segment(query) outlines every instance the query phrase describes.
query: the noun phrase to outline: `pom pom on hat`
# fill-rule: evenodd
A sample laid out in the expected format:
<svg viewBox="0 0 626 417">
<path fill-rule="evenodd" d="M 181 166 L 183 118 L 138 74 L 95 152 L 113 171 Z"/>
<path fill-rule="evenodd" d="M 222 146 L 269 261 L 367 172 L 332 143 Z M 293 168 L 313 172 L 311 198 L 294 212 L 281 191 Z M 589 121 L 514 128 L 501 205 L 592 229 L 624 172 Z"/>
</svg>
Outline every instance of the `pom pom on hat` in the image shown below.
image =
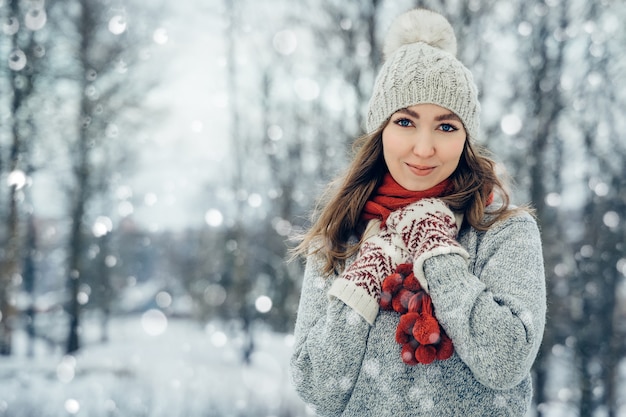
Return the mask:
<svg viewBox="0 0 626 417">
<path fill-rule="evenodd" d="M 388 58 L 403 45 L 419 42 L 423 42 L 435 47 L 456 55 L 457 49 L 457 43 L 453 28 L 447 20 L 441 15 L 426 9 L 414 9 L 399 16 L 395 19 L 385 39 L 383 50 L 383 55 Z"/>
<path fill-rule="evenodd" d="M 423 9 L 413 9 L 399 16 L 394 20 L 384 42 L 383 52 L 385 61 L 376 79 L 368 108 L 366 129 L 369 134 L 382 127 L 392 114 L 401 109 L 420 104 L 434 104 L 451 111 L 460 118 L 465 128 L 469 140 L 477 140 L 480 122 L 480 105 L 478 101 L 478 92 L 471 73 L 456 57 L 457 44 L 453 29 L 448 21 L 438 13 Z"/>
</svg>

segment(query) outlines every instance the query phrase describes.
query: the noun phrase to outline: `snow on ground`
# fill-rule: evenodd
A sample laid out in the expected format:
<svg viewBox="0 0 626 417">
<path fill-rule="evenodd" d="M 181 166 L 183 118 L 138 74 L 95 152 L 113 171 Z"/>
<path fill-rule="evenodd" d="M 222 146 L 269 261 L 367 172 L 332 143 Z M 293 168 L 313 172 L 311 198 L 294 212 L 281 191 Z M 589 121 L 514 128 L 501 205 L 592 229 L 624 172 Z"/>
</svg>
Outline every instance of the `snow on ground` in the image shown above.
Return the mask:
<svg viewBox="0 0 626 417">
<path fill-rule="evenodd" d="M 126 417 L 143 416 L 158 417 L 257 416 L 270 417 L 305 416 L 312 415 L 294 392 L 287 373 L 287 366 L 293 342 L 292 336 L 262 331 L 257 333 L 249 365 L 243 365 L 240 348 L 243 344 L 238 332 L 217 324 L 212 324 L 203 329 L 195 322 L 171 319 L 156 326 L 154 319 L 145 316 L 117 319 L 111 322 L 110 341 L 105 344 L 89 344 L 74 357 L 63 356 L 59 353 L 37 354 L 33 360 L 23 356 L 0 359 L 0 416 L 13 417 L 121 416 Z"/>
<path fill-rule="evenodd" d="M 256 327 L 254 333 L 254 349 L 247 366 L 242 359 L 246 341 L 236 324 L 213 322 L 204 327 L 191 320 L 167 318 L 157 310 L 150 310 L 142 315 L 112 319 L 109 329 L 110 341 L 101 344 L 99 329 L 95 319 L 85 325 L 85 347 L 74 356 L 64 356 L 59 347 L 53 348 L 41 343 L 36 346 L 34 358 L 27 358 L 27 340 L 21 332 L 15 335 L 15 355 L 0 359 L 0 417 L 115 417 L 305 417 L 314 415 L 297 396 L 290 383 L 287 367 L 293 344 L 293 337 Z M 571 359 L 565 352 L 554 356 L 548 390 L 551 400 L 541 406 L 548 417 L 571 417 L 576 415 L 576 391 L 567 385 L 572 381 Z M 626 417 L 626 404 L 618 410 L 617 417 Z M 622 362 L 620 374 L 626 376 L 626 362 Z M 528 417 L 537 415 L 533 409 Z"/>
</svg>

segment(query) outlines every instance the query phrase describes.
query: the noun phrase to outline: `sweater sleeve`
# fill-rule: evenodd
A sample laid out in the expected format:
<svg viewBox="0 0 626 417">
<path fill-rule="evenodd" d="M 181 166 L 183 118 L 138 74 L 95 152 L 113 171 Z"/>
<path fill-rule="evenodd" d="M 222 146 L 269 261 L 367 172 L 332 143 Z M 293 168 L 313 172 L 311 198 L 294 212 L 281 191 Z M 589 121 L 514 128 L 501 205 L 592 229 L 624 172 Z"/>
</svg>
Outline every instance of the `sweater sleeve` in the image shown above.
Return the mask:
<svg viewBox="0 0 626 417">
<path fill-rule="evenodd" d="M 361 368 L 370 326 L 359 314 L 339 299 L 326 295 L 334 279 L 323 277 L 314 258 L 310 258 L 305 269 L 304 279 L 294 333 L 295 345 L 290 364 L 291 376 L 296 390 L 302 399 L 313 408 L 319 416 L 338 416 L 342 414 L 351 395 Z"/>
<path fill-rule="evenodd" d="M 435 314 L 442 326 L 453 341 L 456 352 L 469 368 L 479 382 L 493 389 L 509 389 L 520 383 L 529 373 L 541 343 L 545 324 L 546 304 L 545 279 L 540 235 L 536 224 L 530 216 L 520 216 L 505 221 L 493 227 L 484 234 L 475 255 L 474 274 L 468 272 L 467 261 L 455 254 L 437 256 L 425 261 L 425 273 L 429 283 Z"/>
</svg>

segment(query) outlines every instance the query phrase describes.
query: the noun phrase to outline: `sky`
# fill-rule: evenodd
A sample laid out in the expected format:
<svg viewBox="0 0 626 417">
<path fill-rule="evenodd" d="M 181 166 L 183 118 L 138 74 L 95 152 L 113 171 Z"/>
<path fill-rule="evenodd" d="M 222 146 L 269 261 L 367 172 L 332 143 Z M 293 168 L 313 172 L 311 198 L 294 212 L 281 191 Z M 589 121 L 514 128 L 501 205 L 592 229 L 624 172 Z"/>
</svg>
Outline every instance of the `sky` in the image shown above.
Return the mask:
<svg viewBox="0 0 626 417">
<path fill-rule="evenodd" d="M 221 31 L 220 11 L 215 2 L 210 2 L 204 7 L 200 1 L 170 3 L 170 10 L 166 12 L 167 18 L 155 32 L 156 47 L 151 60 L 161 73 L 161 85 L 150 94 L 147 106 L 165 110 L 165 118 L 157 121 L 145 146 L 141 149 L 138 166 L 132 173 L 129 185 L 136 192 L 134 220 L 151 229 L 177 228 L 203 223 L 210 196 L 206 195 L 206 184 L 218 174 L 219 162 L 227 156 L 228 146 L 226 139 L 228 128 L 227 96 L 225 90 L 225 59 Z"/>
</svg>

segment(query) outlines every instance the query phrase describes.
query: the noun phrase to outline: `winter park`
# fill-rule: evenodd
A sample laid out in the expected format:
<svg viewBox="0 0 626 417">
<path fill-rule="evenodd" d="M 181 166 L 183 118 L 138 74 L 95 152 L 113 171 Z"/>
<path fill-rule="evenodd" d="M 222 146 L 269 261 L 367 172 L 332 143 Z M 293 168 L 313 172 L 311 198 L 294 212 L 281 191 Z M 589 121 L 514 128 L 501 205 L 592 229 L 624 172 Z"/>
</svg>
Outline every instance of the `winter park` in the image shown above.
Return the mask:
<svg viewBox="0 0 626 417">
<path fill-rule="evenodd" d="M 547 312 L 540 345 L 531 369 L 532 401 L 526 417 L 626 417 L 626 81 L 626 3 L 618 0 L 300 0 L 180 0 L 1 0 L 0 121 L 0 417 L 162 417 L 298 417 L 336 414 L 303 401 L 294 384 L 304 377 L 289 364 L 298 346 L 296 320 L 304 292 L 305 260 L 290 253 L 310 227 L 320 194 L 351 162 L 354 140 L 365 135 L 373 87 L 389 53 L 383 53 L 386 36 L 398 13 L 423 7 L 445 15 L 456 34 L 456 58 L 472 72 L 480 103 L 480 128 L 476 140 L 489 150 L 514 205 L 532 207 L 541 239 Z M 487 352 L 510 349 L 519 340 L 467 354 L 459 344 L 445 356 L 438 349 L 427 362 L 416 350 L 426 345 L 410 333 L 404 345 L 390 333 L 393 369 L 384 369 L 383 357 L 366 358 L 360 375 L 339 372 L 321 385 L 352 391 L 350 377 L 373 380 L 378 394 L 413 399 L 434 416 L 439 395 L 417 386 L 389 394 L 395 382 L 386 375 L 422 367 L 432 380 L 467 358 L 486 361 Z M 519 416 L 499 393 L 492 398 L 493 416 Z M 396 326 L 395 312 L 385 311 L 371 330 L 368 354 L 377 341 L 375 331 L 385 323 Z M 422 306 L 440 303 L 433 280 L 431 294 L 419 293 Z M 365 316 L 348 313 L 345 320 L 358 334 Z M 363 410 L 363 416 L 402 415 L 382 406 L 375 413 Z M 517 295 L 528 298 L 533 286 L 529 283 Z M 327 281 L 313 281 L 313 291 L 324 289 Z M 496 297 L 501 313 L 510 300 Z M 406 361 L 405 348 L 412 343 L 411 359 Z M 444 331 L 432 345 L 443 346 Z M 498 268 L 494 257 L 484 268 Z M 348 335 L 340 342 L 353 347 Z M 503 323 L 494 319 L 490 331 Z M 530 269 L 531 257 L 521 263 Z"/>
</svg>

